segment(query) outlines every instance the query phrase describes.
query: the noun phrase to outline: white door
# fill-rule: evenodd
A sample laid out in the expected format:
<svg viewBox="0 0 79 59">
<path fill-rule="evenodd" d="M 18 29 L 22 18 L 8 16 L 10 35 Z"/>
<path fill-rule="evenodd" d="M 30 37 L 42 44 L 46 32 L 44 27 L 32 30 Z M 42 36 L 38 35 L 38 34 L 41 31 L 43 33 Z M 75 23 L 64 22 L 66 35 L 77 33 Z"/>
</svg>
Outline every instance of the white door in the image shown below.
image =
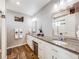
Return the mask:
<svg viewBox="0 0 79 59">
<path fill-rule="evenodd" d="M 7 40 L 6 36 L 7 38 L 6 31 L 5 19 L 2 19 L 2 31 L 1 36 L 2 34 L 1 38 L 2 36 L 1 40 L 1 44 L 3 45 L 1 47 L 2 51 L 2 55 L 1 53 L 2 58 L 0 59 L 7 59 L 7 49 L 6 51 L 7 47 Z"/>
<path fill-rule="evenodd" d="M 1 59 L 7 59 L 6 51 L 8 50 L 6 50 L 7 48 L 6 44 L 7 46 L 6 42 L 7 44 L 6 37 L 6 30 L 5 26 L 6 28 L 5 23 L 5 19 L 1 19 L 0 17 L 0 19 L 2 22 L 2 26 L 1 30 L 2 28 L 1 34 L 1 38 L 2 36 L 1 41 L 1 46 L 2 44 L 1 48 L 2 50 Z M 5 14 L 5 4 L 5 0 L 0 0 L 0 11 L 4 12 L 3 14 Z"/>
<path fill-rule="evenodd" d="M 0 18 L 0 59 L 1 59 L 1 34 L 2 30 L 1 32 L 2 28 L 2 20 Z"/>
</svg>

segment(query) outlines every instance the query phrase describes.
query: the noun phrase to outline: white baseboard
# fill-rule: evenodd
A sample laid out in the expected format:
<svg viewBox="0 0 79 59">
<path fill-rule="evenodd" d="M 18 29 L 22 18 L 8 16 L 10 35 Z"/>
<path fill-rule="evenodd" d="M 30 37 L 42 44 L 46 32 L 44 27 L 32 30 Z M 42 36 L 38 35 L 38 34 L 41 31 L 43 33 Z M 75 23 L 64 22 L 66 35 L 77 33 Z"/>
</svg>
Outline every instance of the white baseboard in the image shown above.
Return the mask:
<svg viewBox="0 0 79 59">
<path fill-rule="evenodd" d="M 28 43 L 25 43 L 21 44 L 9 47 L 6 49 L 9 49 L 21 46 L 26 44 Z"/>
</svg>

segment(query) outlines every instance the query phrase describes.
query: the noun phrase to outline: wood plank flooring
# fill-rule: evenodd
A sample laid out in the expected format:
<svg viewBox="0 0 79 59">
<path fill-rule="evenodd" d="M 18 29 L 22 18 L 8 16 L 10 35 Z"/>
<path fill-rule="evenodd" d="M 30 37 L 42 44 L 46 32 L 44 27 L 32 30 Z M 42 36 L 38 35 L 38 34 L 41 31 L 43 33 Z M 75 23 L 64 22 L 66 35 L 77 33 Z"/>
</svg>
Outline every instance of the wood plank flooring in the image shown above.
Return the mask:
<svg viewBox="0 0 79 59">
<path fill-rule="evenodd" d="M 32 52 L 28 46 L 29 45 L 22 45 L 24 46 L 17 47 L 10 49 L 7 50 L 7 59 L 38 59 L 38 57 Z"/>
</svg>

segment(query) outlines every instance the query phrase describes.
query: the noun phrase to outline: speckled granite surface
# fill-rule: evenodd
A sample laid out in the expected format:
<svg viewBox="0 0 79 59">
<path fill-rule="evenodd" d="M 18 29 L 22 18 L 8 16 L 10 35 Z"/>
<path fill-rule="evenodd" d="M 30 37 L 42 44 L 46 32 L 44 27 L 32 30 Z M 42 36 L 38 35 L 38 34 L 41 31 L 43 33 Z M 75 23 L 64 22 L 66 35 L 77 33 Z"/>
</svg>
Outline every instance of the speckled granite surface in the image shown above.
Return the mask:
<svg viewBox="0 0 79 59">
<path fill-rule="evenodd" d="M 79 40 L 73 39 L 65 39 L 64 41 L 60 41 L 49 37 L 41 37 L 34 35 L 30 35 L 32 36 L 39 39 L 49 43 L 57 46 L 67 50 L 73 53 L 78 54 L 79 54 Z"/>
</svg>

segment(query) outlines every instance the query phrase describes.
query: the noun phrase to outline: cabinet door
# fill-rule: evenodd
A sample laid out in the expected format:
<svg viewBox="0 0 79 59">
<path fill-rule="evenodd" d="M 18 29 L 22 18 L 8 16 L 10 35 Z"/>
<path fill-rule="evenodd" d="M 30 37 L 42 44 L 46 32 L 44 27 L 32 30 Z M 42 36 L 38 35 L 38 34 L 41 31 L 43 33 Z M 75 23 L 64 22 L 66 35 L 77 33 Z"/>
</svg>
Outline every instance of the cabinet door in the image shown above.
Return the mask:
<svg viewBox="0 0 79 59">
<path fill-rule="evenodd" d="M 29 45 L 30 44 L 29 41 L 29 36 L 27 36 L 27 44 Z"/>
<path fill-rule="evenodd" d="M 32 40 L 33 42 L 33 37 L 29 36 L 27 36 L 27 43 L 32 50 L 33 48 L 33 43 Z"/>
<path fill-rule="evenodd" d="M 59 53 L 58 51 L 59 55 L 58 58 L 61 59 L 78 59 L 78 55 L 66 50 L 59 48 Z"/>
<path fill-rule="evenodd" d="M 45 46 L 46 46 L 44 41 L 39 40 L 38 43 L 38 55 L 39 59 L 45 59 L 45 54 L 46 56 L 45 51 Z"/>
<path fill-rule="evenodd" d="M 58 59 L 58 54 L 55 52 L 51 50 L 50 49 L 50 53 L 49 51 L 46 57 L 46 59 Z"/>
<path fill-rule="evenodd" d="M 56 50 L 57 48 L 52 45 L 48 43 L 44 44 L 46 45 L 45 48 L 45 59 L 58 59 L 58 51 Z"/>
<path fill-rule="evenodd" d="M 51 59 L 58 59 L 58 51 L 54 48 L 52 48 L 51 51 Z"/>
<path fill-rule="evenodd" d="M 46 46 L 45 49 L 45 59 L 53 59 L 54 57 L 55 56 L 51 55 L 51 51 L 50 46 Z"/>
<path fill-rule="evenodd" d="M 39 59 L 45 59 L 44 56 L 44 50 L 43 50 L 39 48 L 38 51 L 38 55 Z"/>
<path fill-rule="evenodd" d="M 51 59 L 58 59 L 57 55 L 53 54 L 51 55 Z"/>
</svg>

